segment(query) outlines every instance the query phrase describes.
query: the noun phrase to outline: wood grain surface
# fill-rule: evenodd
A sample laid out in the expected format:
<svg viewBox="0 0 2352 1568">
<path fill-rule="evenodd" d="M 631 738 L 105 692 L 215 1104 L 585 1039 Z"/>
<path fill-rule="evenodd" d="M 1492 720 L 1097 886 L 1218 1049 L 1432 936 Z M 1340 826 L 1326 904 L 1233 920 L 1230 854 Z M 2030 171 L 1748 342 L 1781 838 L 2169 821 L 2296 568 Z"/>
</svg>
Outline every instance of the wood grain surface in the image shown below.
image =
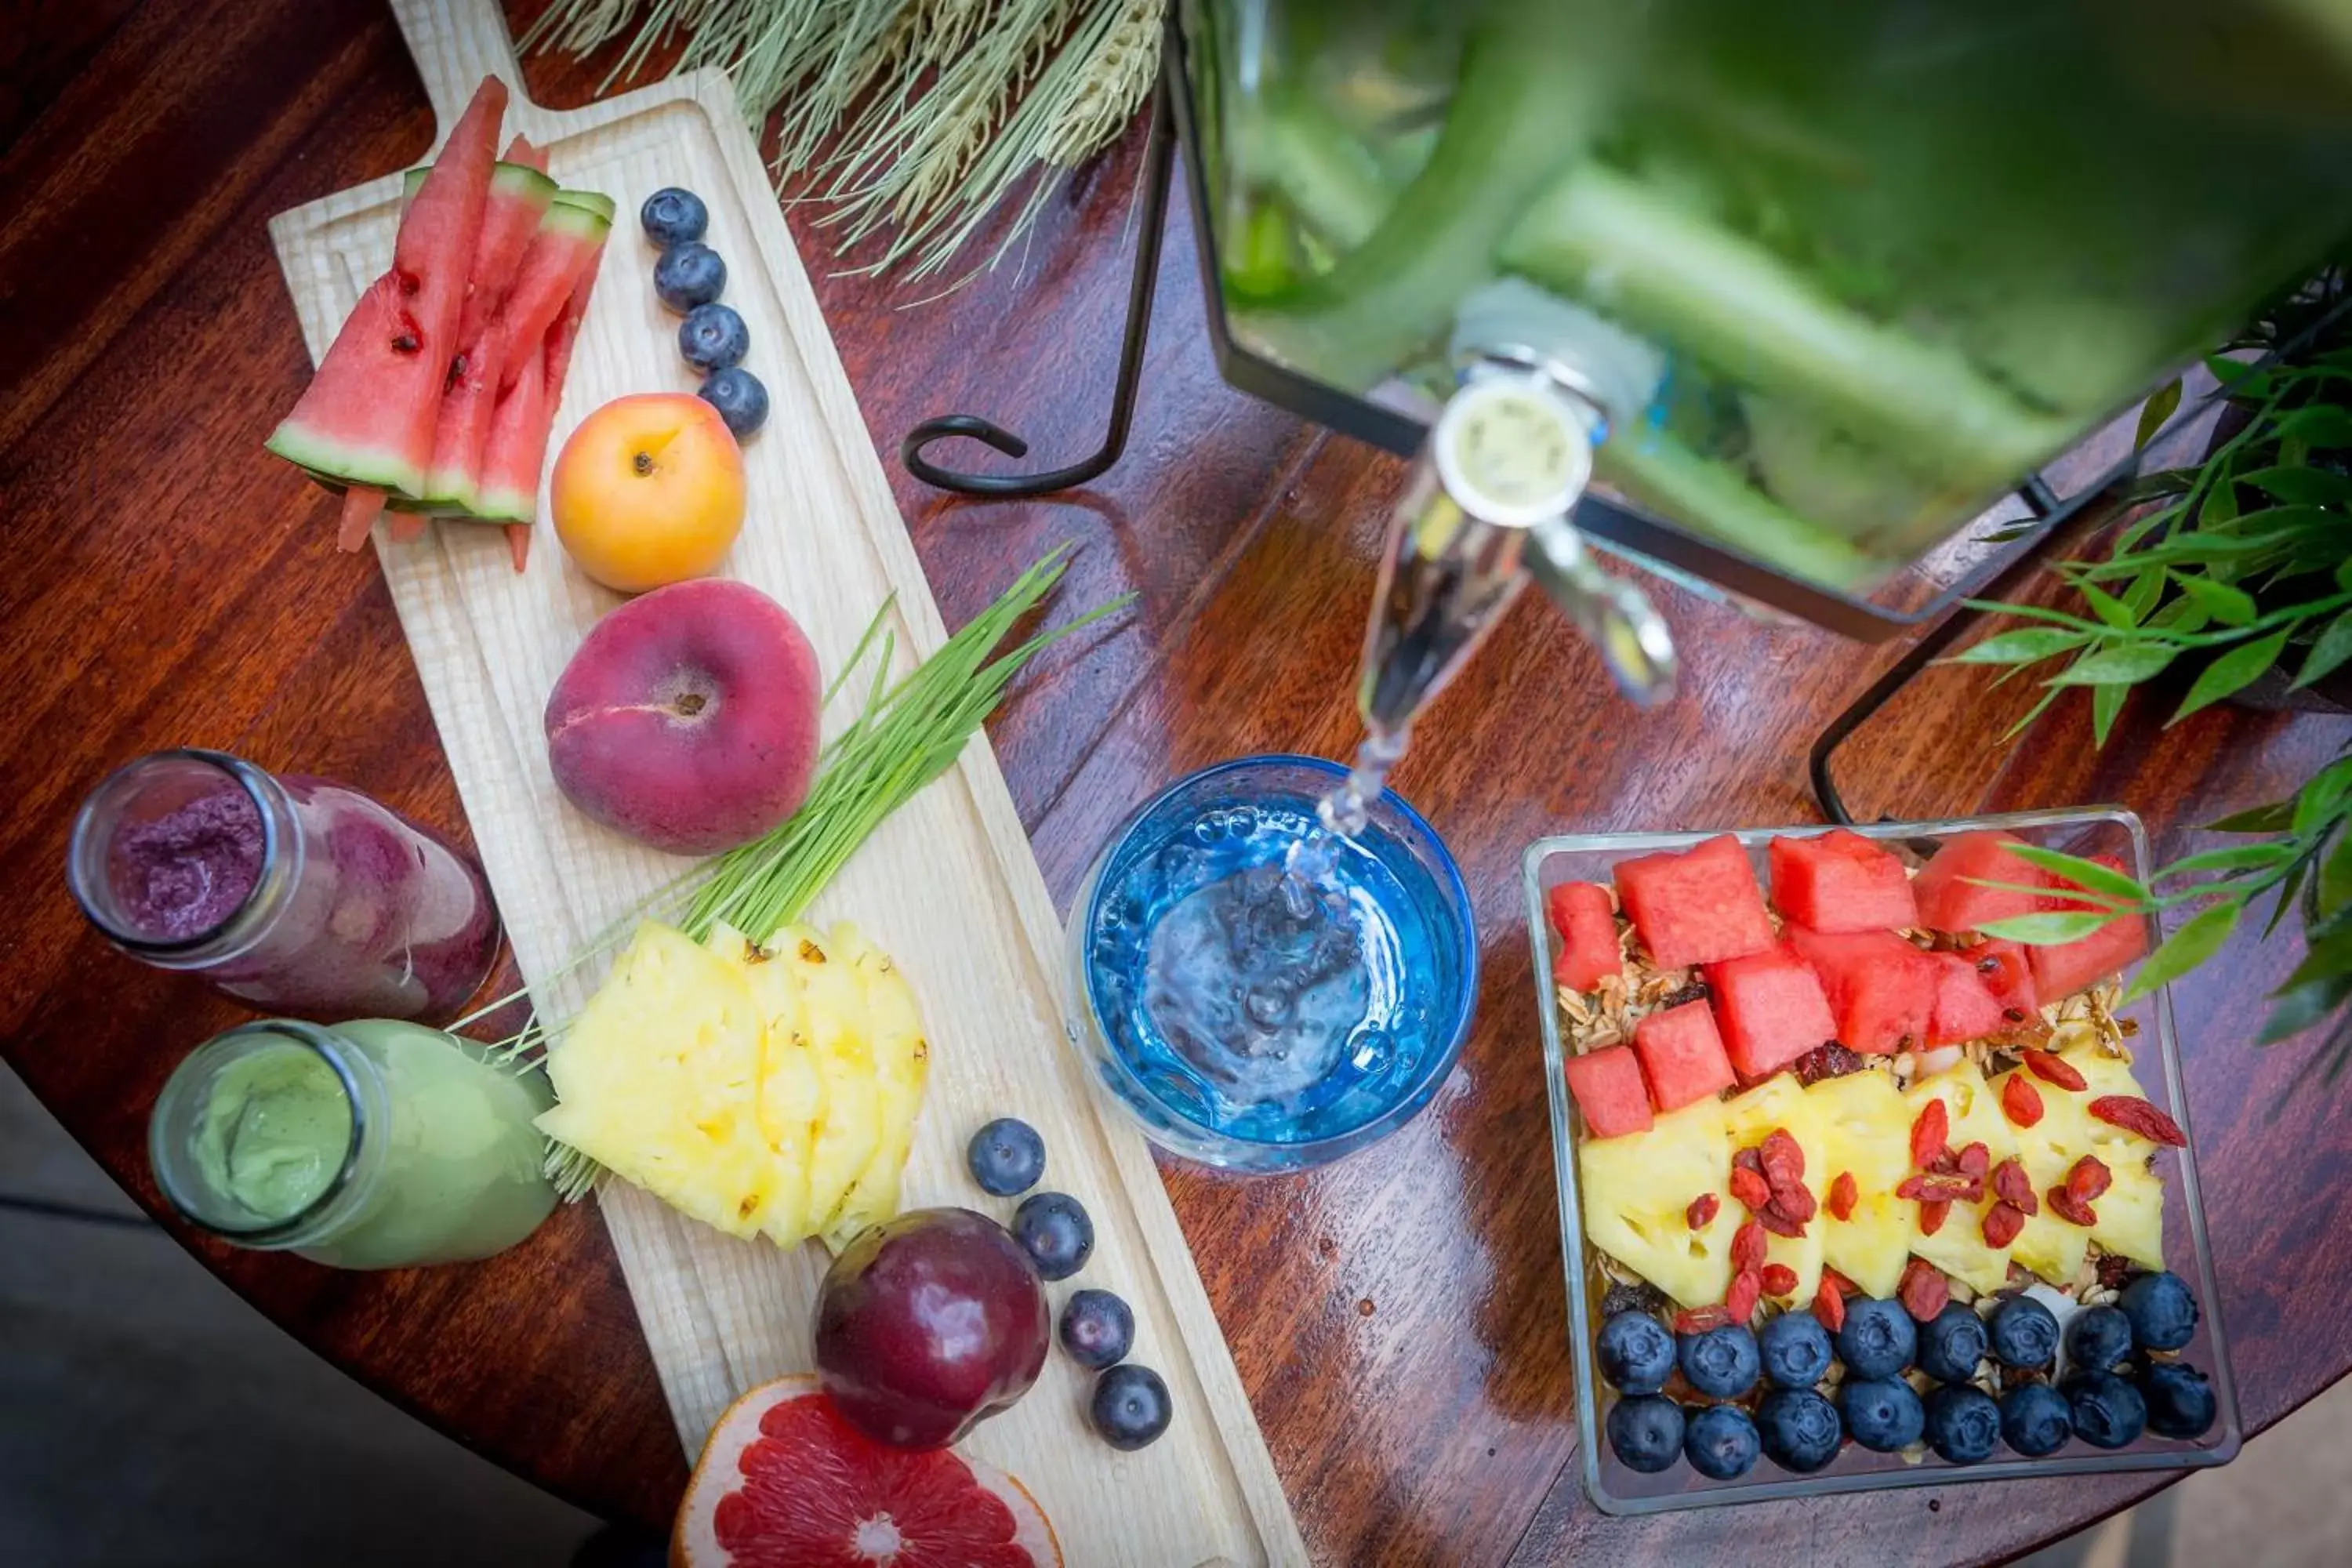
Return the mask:
<svg viewBox="0 0 2352 1568">
<path fill-rule="evenodd" d="M 15 699 L 0 866 L 16 897 L 0 949 L 0 1033 L 9 1062 L 131 1192 L 156 1206 L 141 1151 L 152 1095 L 184 1049 L 244 1015 L 204 988 L 122 961 L 85 928 L 62 889 L 62 847 L 73 804 L 107 768 L 146 749 L 192 742 L 341 778 L 463 835 L 456 793 L 374 561 L 331 552 L 331 506 L 258 446 L 309 369 L 264 226 L 273 213 L 403 166 L 424 152 L 431 119 L 388 13 L 375 0 L 112 0 L 20 8 L 0 55 L 0 521 L 12 559 L 0 585 L 0 639 Z M 1810 1563 L 1992 1561 L 2053 1538 L 2154 1489 L 2154 1477 L 1949 1488 L 1622 1521 L 1598 1515 L 1580 1493 L 1539 1051 L 1515 877 L 1523 844 L 1549 831 L 1802 822 L 1811 739 L 1893 657 L 1660 589 L 1685 649 L 1686 696 L 1648 717 L 1623 708 L 1574 635 L 1529 598 L 1423 723 L 1397 785 L 1449 837 L 1474 890 L 1484 946 L 1481 1016 L 1459 1069 L 1427 1115 L 1385 1143 L 1313 1175 L 1247 1181 L 1170 1163 L 1162 1170 L 1311 1550 L 1329 1564 L 1801 1560 Z M 1091 646 L 1052 652 L 990 728 L 1016 805 L 1058 900 L 1128 805 L 1180 769 L 1258 749 L 1339 752 L 1353 742 L 1349 682 L 1378 527 L 1400 466 L 1223 389 L 1202 336 L 1189 236 L 1165 248 L 1160 316 L 1129 456 L 1090 490 L 1043 502 L 982 506 L 935 496 L 887 468 L 947 623 L 961 624 L 1022 561 L 1062 538 L 1079 543 L 1067 601 L 1138 592 L 1137 612 Z M 368 1277 L 189 1242 L 205 1262 L 302 1342 L 483 1453 L 612 1518 L 665 1521 L 686 1469 L 602 1222 L 578 1208 L 488 1265 Z M 2294 1087 L 2308 1047 L 2253 1048 L 2251 1022 L 2293 953 L 2244 940 L 2176 994 L 2208 1206 L 2249 1428 L 2262 1429 L 2352 1367 L 2352 1270 L 2330 1238 L 2352 1219 L 2352 1127 L 2330 1094 Z M 940 302 L 906 310 L 887 287 L 848 276 L 804 208 L 788 215 L 872 434 L 887 456 L 914 421 L 968 407 L 1026 434 L 1049 463 L 1090 449 L 1100 430 L 1121 314 L 1138 132 L 1054 200 L 1026 255 Z M 1956 668 L 1932 673 L 1857 737 L 1840 760 L 1851 803 L 1872 816 L 2114 800 L 2141 812 L 2168 855 L 2194 840 L 2189 826 L 2288 785 L 2352 735 L 2347 721 L 2213 710 L 2165 731 L 2161 697 L 2136 701 L 2104 753 L 2070 700 L 2011 751 L 1995 742 L 2032 694 Z M 536 100 L 562 108 L 594 99 L 607 63 L 539 60 L 526 70 Z"/>
</svg>

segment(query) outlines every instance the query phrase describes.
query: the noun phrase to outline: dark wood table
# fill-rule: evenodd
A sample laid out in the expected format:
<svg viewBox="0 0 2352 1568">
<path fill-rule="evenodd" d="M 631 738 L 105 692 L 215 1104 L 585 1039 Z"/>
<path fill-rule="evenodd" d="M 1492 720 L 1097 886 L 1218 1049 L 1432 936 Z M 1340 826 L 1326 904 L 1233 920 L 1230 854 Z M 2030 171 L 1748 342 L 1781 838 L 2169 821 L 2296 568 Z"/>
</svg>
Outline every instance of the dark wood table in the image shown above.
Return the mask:
<svg viewBox="0 0 2352 1568">
<path fill-rule="evenodd" d="M 373 558 L 333 552 L 331 505 L 258 446 L 310 369 L 263 226 L 270 214 L 412 162 L 429 139 L 425 101 L 388 14 L 375 0 L 33 0 L 0 48 L 0 511 L 11 562 L 0 583 L 0 642 L 15 692 L 0 868 L 15 897 L 0 958 L 5 1057 L 78 1138 L 152 1211 L 142 1131 L 156 1089 L 185 1049 L 243 1015 L 204 987 L 124 961 L 85 927 L 62 889 L 62 844 L 75 802 L 109 767 L 146 750 L 193 742 L 352 781 L 419 817 L 462 832 L 462 813 Z M 1426 721 L 1396 784 L 1448 836 L 1475 892 L 1485 961 L 1479 1025 L 1430 1113 L 1376 1149 L 1312 1175 L 1244 1181 L 1171 1163 L 1163 1169 L 1306 1536 L 1322 1563 L 1853 1561 L 1999 1559 L 2055 1538 L 2156 1489 L 2152 1476 L 1963 1486 L 1626 1521 L 1597 1514 L 1579 1482 L 1546 1101 L 1517 877 L 1521 847 L 1546 832 L 1812 821 L 1803 763 L 1811 738 L 1893 656 L 1664 590 L 1685 654 L 1686 696 L 1647 717 L 1622 706 L 1576 636 L 1530 597 Z M 1056 650 L 990 728 L 1049 882 L 1064 899 L 1117 816 L 1159 781 L 1206 762 L 1265 749 L 1339 753 L 1355 740 L 1349 689 L 1375 541 L 1401 466 L 1224 389 L 1212 366 L 1180 212 L 1135 436 L 1125 461 L 1088 490 L 1033 504 L 970 505 L 897 479 L 898 496 L 950 625 L 1054 541 L 1080 543 L 1065 605 L 1135 591 L 1135 614 L 1084 652 Z M 182 1239 L 257 1308 L 358 1378 L 490 1458 L 608 1517 L 663 1524 L 687 1474 L 615 1259 L 593 1206 L 580 1206 L 488 1265 L 366 1276 Z M 2177 992 L 2207 1198 L 2248 1422 L 2266 1427 L 2351 1367 L 2351 1123 L 2324 1094 L 2289 1092 L 2307 1047 L 2254 1049 L 2249 1022 L 2293 955 L 2247 941 Z M 944 410 L 990 413 L 1060 462 L 1097 439 L 1123 309 L 1130 185 L 1141 139 L 1138 133 L 1052 202 L 1026 258 L 920 309 L 836 268 L 824 229 L 794 224 L 877 443 Z M 2133 805 L 2177 853 L 2193 825 L 2294 782 L 2346 738 L 2345 723 L 2214 709 L 2167 732 L 2158 701 L 2137 701 L 2103 753 L 2070 700 L 2011 750 L 1996 742 L 2032 694 L 1949 668 L 1931 673 L 1848 746 L 1843 769 L 1857 813 L 1921 816 L 2100 800 Z M 532 95 L 557 106 L 590 99 L 603 68 L 537 59 Z"/>
</svg>

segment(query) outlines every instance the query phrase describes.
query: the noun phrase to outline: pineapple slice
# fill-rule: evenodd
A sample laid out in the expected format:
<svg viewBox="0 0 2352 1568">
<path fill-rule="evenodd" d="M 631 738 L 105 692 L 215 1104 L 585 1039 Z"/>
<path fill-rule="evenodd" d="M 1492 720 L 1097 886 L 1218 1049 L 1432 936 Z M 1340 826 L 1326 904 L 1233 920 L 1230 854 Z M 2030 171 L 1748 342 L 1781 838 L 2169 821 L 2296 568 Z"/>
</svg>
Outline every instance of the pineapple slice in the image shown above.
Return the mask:
<svg viewBox="0 0 2352 1568">
<path fill-rule="evenodd" d="M 759 1129 L 757 1111 L 761 1031 L 761 1012 L 740 971 L 667 925 L 642 923 L 611 975 L 547 1058 L 547 1072 L 559 1101 L 535 1123 L 545 1134 L 573 1147 L 687 1215 L 732 1236 L 758 1234 L 776 1190 L 776 1163 Z"/>
<path fill-rule="evenodd" d="M 869 1041 L 865 991 L 850 963 L 835 957 L 813 928 L 791 925 L 774 934 L 768 942 L 798 991 L 805 1035 L 822 1081 L 824 1115 L 816 1129 L 809 1173 L 807 1214 L 813 1226 L 821 1226 L 833 1215 L 854 1182 L 866 1170 L 881 1143 L 883 1107 L 875 1060 Z"/>
<path fill-rule="evenodd" d="M 1890 1297 L 1898 1287 L 1910 1250 L 1916 1205 L 1894 1196 L 1894 1190 L 1908 1174 L 1909 1111 L 1888 1073 L 1866 1069 L 1816 1082 L 1805 1094 L 1826 1125 L 1828 1162 L 1821 1179 L 1811 1183 L 1823 1205 L 1823 1260 L 1873 1297 Z M 1858 1196 L 1851 1217 L 1842 1222 L 1827 1215 L 1826 1203 L 1832 1184 L 1841 1172 L 1854 1175 Z"/>
<path fill-rule="evenodd" d="M 1944 1101 L 1949 1123 L 1948 1146 L 1956 1152 L 1975 1142 L 1986 1144 L 1992 1166 L 2019 1153 L 2014 1127 L 2008 1121 L 1978 1067 L 1965 1059 L 1946 1072 L 1916 1082 L 1903 1095 L 1908 1117 L 1904 1124 L 1906 1159 L 1908 1129 L 1931 1098 Z M 1988 1186 L 1987 1196 L 1976 1205 L 1954 1204 L 1938 1230 L 1930 1237 L 1920 1228 L 1921 1205 L 1912 1204 L 1910 1251 L 1980 1293 L 2000 1289 L 2008 1280 L 2009 1250 L 1988 1247 L 1982 1237 L 1982 1218 L 1994 1201 Z"/>
<path fill-rule="evenodd" d="M 928 1071 L 929 1047 L 912 989 L 890 958 L 849 923 L 840 922 L 828 934 L 833 953 L 850 966 L 861 987 L 868 1017 L 868 1035 L 880 1104 L 880 1138 L 873 1154 L 824 1227 L 824 1239 L 835 1253 L 867 1226 L 894 1215 L 898 1210 L 900 1175 L 910 1148 Z"/>
<path fill-rule="evenodd" d="M 1724 1104 L 1728 1152 L 1759 1145 L 1774 1129 L 1785 1130 L 1803 1151 L 1805 1164 L 1803 1181 L 1817 1201 L 1816 1215 L 1799 1237 L 1768 1235 L 1766 1262 L 1788 1266 L 1798 1277 L 1793 1300 L 1809 1302 L 1818 1289 L 1828 1226 L 1825 1204 L 1832 1171 L 1828 1121 L 1795 1077 L 1780 1073 Z"/>
<path fill-rule="evenodd" d="M 1710 1098 L 1655 1118 L 1650 1131 L 1608 1139 L 1584 1139 L 1578 1147 L 1580 1187 L 1586 1237 L 1593 1245 L 1686 1308 L 1721 1302 L 1730 1281 L 1730 1240 L 1746 1215 L 1728 1194 L 1729 1153 L 1720 1102 Z M 1717 1217 L 1696 1232 L 1687 1226 L 1687 1205 L 1706 1193 L 1718 1195 Z"/>
<path fill-rule="evenodd" d="M 2023 1068 L 2016 1068 L 1990 1079 L 1987 1092 L 1997 1108 L 2009 1079 L 2023 1075 L 2040 1095 L 2044 1115 L 2032 1128 L 2011 1126 L 2020 1158 L 2040 1199 L 2063 1182 L 2077 1158 L 2091 1149 L 2084 1098 L 2032 1078 Z M 2087 1231 L 2055 1215 L 2045 1202 L 2027 1220 L 2010 1250 L 2012 1258 L 2054 1287 L 2063 1288 L 2073 1281 L 2082 1268 L 2091 1237 Z"/>
<path fill-rule="evenodd" d="M 2118 1253 L 2148 1269 L 2165 1268 L 2163 1247 L 2164 1184 L 2146 1165 L 2135 1161 L 2113 1164 L 2111 1187 L 2093 1203 L 2098 1222 L 2088 1234 L 2105 1251 Z"/>
<path fill-rule="evenodd" d="M 2112 1167 L 2123 1162 L 2143 1163 L 2162 1146 L 2120 1127 L 2087 1117 L 2089 1101 L 2106 1095 L 2147 1099 L 2128 1058 L 2107 1054 L 2087 1037 L 2061 1052 L 2062 1058 L 2075 1068 L 2088 1087 L 2077 1096 L 2060 1090 L 2053 1091 L 2083 1107 L 2089 1139 L 2075 1152 L 2095 1152 Z"/>
<path fill-rule="evenodd" d="M 806 1238 L 815 1224 L 808 1210 L 809 1173 L 817 1130 L 824 1115 L 824 1085 L 814 1053 L 808 1041 L 799 994 L 787 967 L 732 928 L 720 923 L 705 943 L 742 972 L 764 1020 L 757 1114 L 761 1131 L 775 1159 L 778 1185 L 761 1232 L 780 1247 L 792 1247 Z"/>
</svg>

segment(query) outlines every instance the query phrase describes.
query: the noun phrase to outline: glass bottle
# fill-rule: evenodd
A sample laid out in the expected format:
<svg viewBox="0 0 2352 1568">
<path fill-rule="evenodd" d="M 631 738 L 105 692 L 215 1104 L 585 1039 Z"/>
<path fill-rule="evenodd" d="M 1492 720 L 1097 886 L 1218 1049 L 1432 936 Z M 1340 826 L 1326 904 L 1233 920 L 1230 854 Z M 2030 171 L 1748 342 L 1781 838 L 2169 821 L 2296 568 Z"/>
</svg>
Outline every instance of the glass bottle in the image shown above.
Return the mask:
<svg viewBox="0 0 2352 1568">
<path fill-rule="evenodd" d="M 276 776 L 227 753 L 185 748 L 143 756 L 111 773 L 81 805 L 67 857 L 69 888 L 89 921 L 121 950 L 156 967 L 198 973 L 228 994 L 269 1010 L 328 1020 L 362 1015 L 440 1021 L 455 1016 L 488 972 L 498 948 L 500 924 L 478 866 L 447 841 L 345 784 L 299 775 Z"/>
<path fill-rule="evenodd" d="M 557 1195 L 541 1172 L 545 1143 L 531 1121 L 553 1102 L 543 1073 L 491 1065 L 475 1043 L 404 1021 L 372 1019 L 323 1027 L 290 1020 L 257 1021 L 215 1037 L 190 1055 L 165 1083 L 150 1121 L 150 1162 L 162 1194 L 184 1218 L 209 1233 L 241 1247 L 289 1251 L 332 1267 L 370 1270 L 488 1258 L 526 1239 L 552 1209 Z"/>
</svg>

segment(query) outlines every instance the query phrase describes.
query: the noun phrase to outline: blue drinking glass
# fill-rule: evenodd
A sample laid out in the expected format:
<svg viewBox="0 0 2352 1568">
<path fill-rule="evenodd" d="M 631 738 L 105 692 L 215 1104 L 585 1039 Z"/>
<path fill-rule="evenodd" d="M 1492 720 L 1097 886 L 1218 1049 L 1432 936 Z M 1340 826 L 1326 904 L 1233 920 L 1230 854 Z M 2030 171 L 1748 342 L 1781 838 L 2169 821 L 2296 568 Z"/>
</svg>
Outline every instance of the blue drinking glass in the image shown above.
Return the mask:
<svg viewBox="0 0 2352 1568">
<path fill-rule="evenodd" d="M 1324 1008 L 1316 1049 L 1300 1061 L 1273 1048 L 1289 1034 L 1255 1035 L 1264 1052 L 1240 1056 L 1201 1044 L 1167 1004 L 1175 964 L 1154 959 L 1154 945 L 1202 940 L 1194 896 L 1247 871 L 1271 878 L 1294 845 L 1317 828 L 1316 803 L 1348 775 L 1339 763 L 1305 756 L 1265 755 L 1220 763 L 1179 780 L 1139 808 L 1115 832 L 1076 895 L 1068 931 L 1069 1031 L 1108 1095 L 1162 1148 L 1211 1165 L 1247 1172 L 1284 1172 L 1330 1162 L 1396 1130 L 1427 1105 L 1456 1060 L 1475 1010 L 1478 953 L 1470 902 L 1457 867 L 1431 826 L 1391 790 L 1372 804 L 1367 830 L 1344 844 L 1328 887 L 1346 901 L 1360 967 L 1319 983 L 1303 969 L 1300 1009 Z M 1213 934 L 1239 951 L 1262 936 L 1255 923 L 1246 934 L 1217 928 Z"/>
</svg>

